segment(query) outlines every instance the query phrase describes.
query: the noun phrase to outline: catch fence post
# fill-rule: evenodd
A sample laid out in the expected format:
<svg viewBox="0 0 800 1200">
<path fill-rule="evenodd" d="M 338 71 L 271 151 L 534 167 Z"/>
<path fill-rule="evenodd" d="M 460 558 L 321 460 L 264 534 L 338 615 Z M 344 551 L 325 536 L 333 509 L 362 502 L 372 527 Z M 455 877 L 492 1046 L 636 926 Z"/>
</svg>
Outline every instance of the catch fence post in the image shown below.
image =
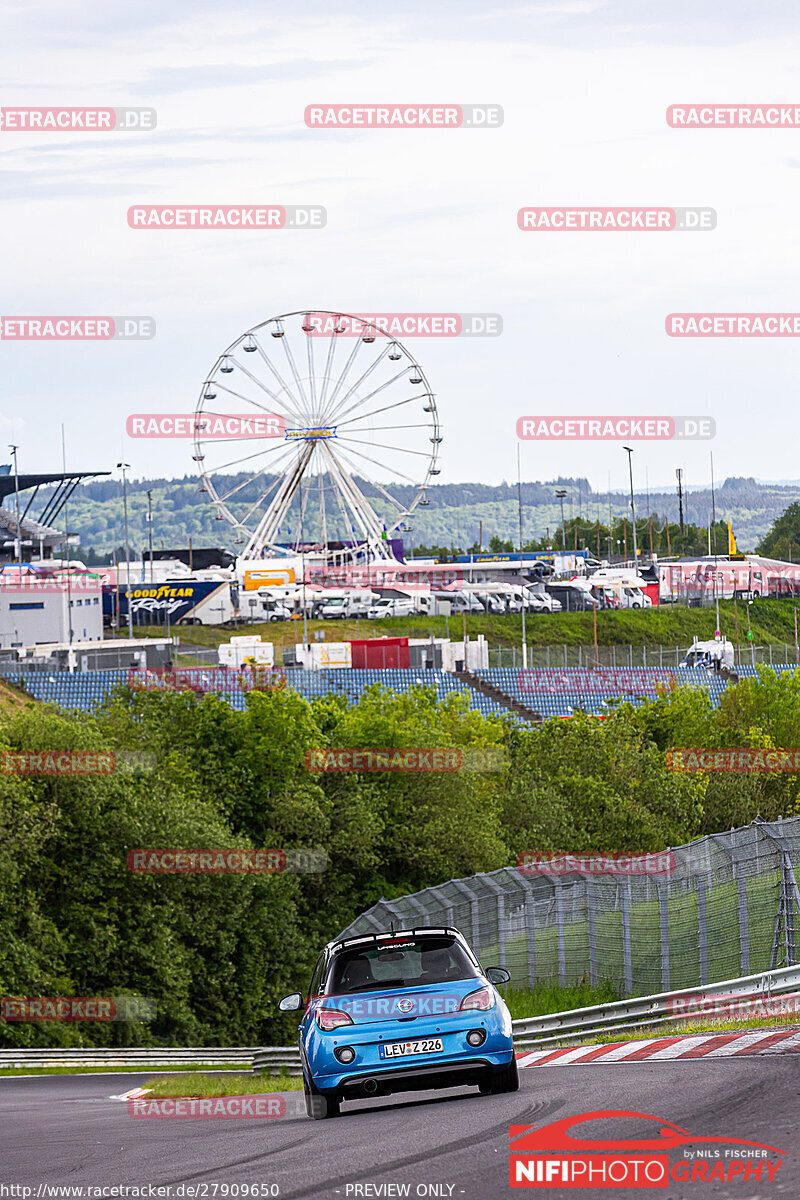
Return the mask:
<svg viewBox="0 0 800 1200">
<path fill-rule="evenodd" d="M 707 918 L 707 880 L 705 876 L 697 875 L 696 882 L 698 913 L 699 972 L 699 984 L 705 986 L 708 982 L 708 941 Z"/>
<path fill-rule="evenodd" d="M 623 940 L 623 968 L 625 992 L 626 996 L 630 996 L 633 990 L 632 977 L 632 966 L 630 920 L 630 878 L 627 878 L 621 890 L 621 905 Z"/>
<path fill-rule="evenodd" d="M 589 960 L 589 970 L 590 984 L 594 986 L 599 982 L 598 974 L 596 928 L 595 889 L 594 881 L 589 877 L 584 877 L 588 926 Z"/>
<path fill-rule="evenodd" d="M 663 882 L 659 880 L 657 884 L 660 930 L 661 952 L 661 969 L 662 979 L 661 990 L 667 993 L 670 989 L 670 967 L 669 944 L 668 913 L 667 903 L 668 897 L 666 888 Z"/>
<path fill-rule="evenodd" d="M 559 982 L 561 986 L 566 986 L 566 966 L 564 909 L 563 894 L 563 880 L 559 877 L 556 881 L 555 898 L 556 904 L 557 939 L 558 947 L 558 964 Z"/>
</svg>

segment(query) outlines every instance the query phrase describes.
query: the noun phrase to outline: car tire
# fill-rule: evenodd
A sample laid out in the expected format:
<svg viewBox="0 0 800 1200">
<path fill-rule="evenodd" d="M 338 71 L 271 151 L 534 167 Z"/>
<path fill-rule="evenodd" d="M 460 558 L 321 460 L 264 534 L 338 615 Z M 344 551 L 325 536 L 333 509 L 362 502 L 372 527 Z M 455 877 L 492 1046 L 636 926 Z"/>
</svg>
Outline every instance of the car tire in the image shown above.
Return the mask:
<svg viewBox="0 0 800 1200">
<path fill-rule="evenodd" d="M 488 1095 L 496 1095 L 505 1093 L 516 1092 L 519 1088 L 519 1075 L 516 1057 L 514 1057 L 508 1067 L 497 1070 L 484 1082 L 479 1085 L 481 1094 Z"/>
<path fill-rule="evenodd" d="M 304 1070 L 303 1075 L 303 1086 L 307 1115 L 314 1120 L 329 1119 L 340 1116 L 340 1100 L 328 1097 L 321 1093 L 307 1077 Z"/>
</svg>

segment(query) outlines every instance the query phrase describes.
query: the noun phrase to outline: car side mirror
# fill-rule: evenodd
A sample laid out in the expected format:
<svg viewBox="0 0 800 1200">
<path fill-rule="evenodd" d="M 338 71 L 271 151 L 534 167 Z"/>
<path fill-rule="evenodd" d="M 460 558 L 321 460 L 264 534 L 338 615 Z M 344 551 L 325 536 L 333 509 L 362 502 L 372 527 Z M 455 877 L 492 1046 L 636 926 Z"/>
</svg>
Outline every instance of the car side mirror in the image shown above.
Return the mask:
<svg viewBox="0 0 800 1200">
<path fill-rule="evenodd" d="M 296 992 L 284 997 L 279 1003 L 278 1007 L 280 1011 L 286 1012 L 297 1011 L 303 1006 L 303 997 L 301 993 Z"/>
<path fill-rule="evenodd" d="M 505 968 L 499 967 L 490 967 L 486 969 L 485 973 L 490 982 L 496 985 L 501 985 L 509 982 L 511 977 L 509 972 Z"/>
</svg>

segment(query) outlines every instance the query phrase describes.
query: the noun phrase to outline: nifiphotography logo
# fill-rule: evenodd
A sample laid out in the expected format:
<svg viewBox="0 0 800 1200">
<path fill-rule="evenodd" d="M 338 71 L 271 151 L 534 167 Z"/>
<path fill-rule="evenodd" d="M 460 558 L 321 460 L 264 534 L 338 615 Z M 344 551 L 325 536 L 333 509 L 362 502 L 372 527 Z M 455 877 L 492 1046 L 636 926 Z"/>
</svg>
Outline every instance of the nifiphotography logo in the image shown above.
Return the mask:
<svg viewBox="0 0 800 1200">
<path fill-rule="evenodd" d="M 654 1115 L 624 1110 L 600 1110 L 569 1116 L 541 1127 L 510 1125 L 510 1186 L 549 1188 L 668 1188 L 672 1182 L 683 1184 L 738 1181 L 769 1184 L 773 1181 L 782 1163 L 784 1152 L 768 1145 L 736 1138 L 693 1135 L 681 1127 Z M 613 1138 L 607 1139 L 573 1137 L 570 1130 L 583 1123 L 617 1119 L 639 1119 L 659 1127 L 656 1134 L 634 1139 Z M 674 1161 L 670 1162 L 670 1152 L 674 1152 Z M 702 1149 L 685 1149 L 703 1145 Z"/>
</svg>

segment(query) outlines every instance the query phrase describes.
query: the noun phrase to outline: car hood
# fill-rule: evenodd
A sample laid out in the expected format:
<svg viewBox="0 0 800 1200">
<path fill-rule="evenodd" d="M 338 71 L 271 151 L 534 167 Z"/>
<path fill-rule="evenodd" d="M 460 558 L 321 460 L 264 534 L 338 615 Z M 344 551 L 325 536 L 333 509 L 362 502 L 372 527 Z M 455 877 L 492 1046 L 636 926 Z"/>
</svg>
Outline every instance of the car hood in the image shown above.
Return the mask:
<svg viewBox="0 0 800 1200">
<path fill-rule="evenodd" d="M 373 990 L 325 996 L 315 1000 L 315 1007 L 346 1011 L 355 1025 L 374 1024 L 398 1024 L 399 1029 L 412 1025 L 415 1019 L 452 1019 L 458 1015 L 462 1001 L 468 994 L 488 985 L 484 978 L 475 977 L 445 983 L 400 988 L 377 988 Z"/>
</svg>

